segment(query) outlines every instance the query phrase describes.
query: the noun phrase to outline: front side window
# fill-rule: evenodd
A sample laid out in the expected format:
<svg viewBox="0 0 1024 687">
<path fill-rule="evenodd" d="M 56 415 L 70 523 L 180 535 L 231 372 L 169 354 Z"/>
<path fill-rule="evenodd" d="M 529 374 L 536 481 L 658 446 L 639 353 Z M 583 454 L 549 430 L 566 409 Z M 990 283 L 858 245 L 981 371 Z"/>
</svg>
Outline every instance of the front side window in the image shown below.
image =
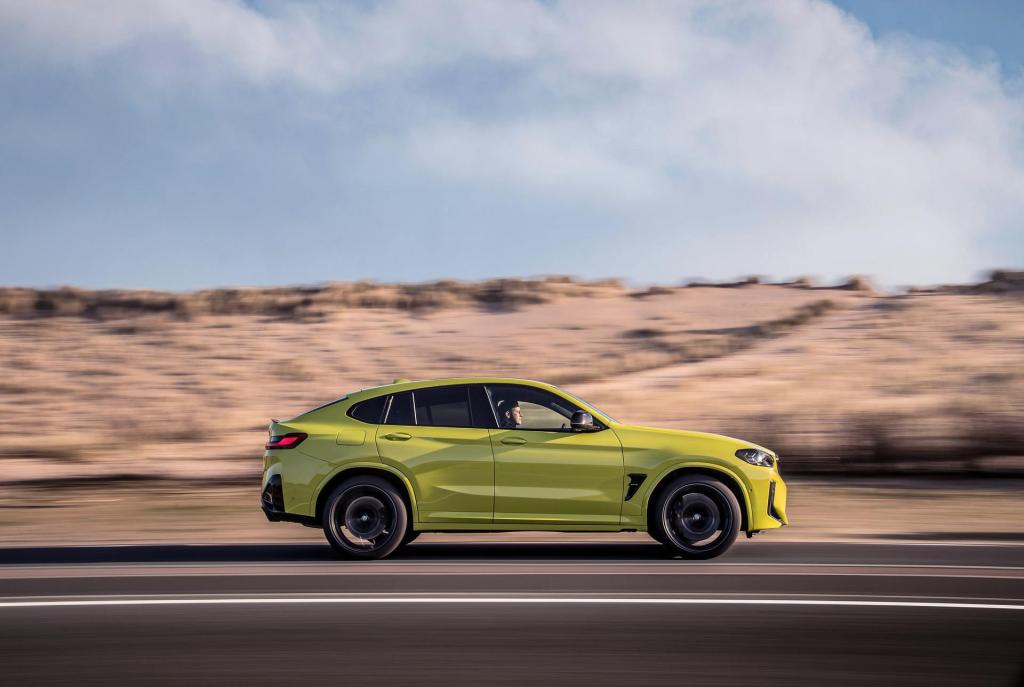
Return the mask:
<svg viewBox="0 0 1024 687">
<path fill-rule="evenodd" d="M 515 385 L 488 385 L 487 389 L 501 429 L 509 429 L 552 431 L 571 431 L 570 423 L 572 414 L 581 408 L 561 397 L 541 389 Z"/>
</svg>

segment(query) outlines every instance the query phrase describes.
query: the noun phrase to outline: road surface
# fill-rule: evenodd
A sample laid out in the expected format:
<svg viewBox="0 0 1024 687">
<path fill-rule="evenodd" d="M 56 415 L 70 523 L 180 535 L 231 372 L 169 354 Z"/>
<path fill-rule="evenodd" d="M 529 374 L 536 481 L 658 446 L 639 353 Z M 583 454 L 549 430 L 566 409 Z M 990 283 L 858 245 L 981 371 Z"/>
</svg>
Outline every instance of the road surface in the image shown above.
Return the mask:
<svg viewBox="0 0 1024 687">
<path fill-rule="evenodd" d="M 980 685 L 1024 685 L 1024 546 L 754 542 L 740 542 L 725 558 L 699 563 L 667 559 L 655 544 L 465 544 L 417 542 L 389 561 L 365 563 L 335 561 L 326 546 L 286 545 L 0 548 L 0 654 L 5 685 L 35 684 L 460 685 Z"/>
</svg>

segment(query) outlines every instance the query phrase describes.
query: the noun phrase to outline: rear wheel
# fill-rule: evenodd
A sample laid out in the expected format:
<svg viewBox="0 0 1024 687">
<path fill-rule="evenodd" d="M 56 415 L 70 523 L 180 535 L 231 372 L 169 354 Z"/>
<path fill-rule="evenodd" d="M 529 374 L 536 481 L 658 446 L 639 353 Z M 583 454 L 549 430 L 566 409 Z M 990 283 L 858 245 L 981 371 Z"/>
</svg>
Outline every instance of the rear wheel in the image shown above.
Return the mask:
<svg viewBox="0 0 1024 687">
<path fill-rule="evenodd" d="M 708 559 L 720 555 L 730 548 L 738 534 L 741 521 L 740 506 L 733 492 L 719 480 L 701 475 L 690 475 L 677 478 L 661 492 L 652 511 L 649 526 L 651 535 L 671 550 L 674 554 L 691 559 Z"/>
<path fill-rule="evenodd" d="M 403 543 L 408 527 L 408 514 L 404 501 L 395 487 L 384 479 L 371 476 L 358 476 L 341 483 L 333 492 L 325 505 L 323 516 L 323 528 L 327 539 L 336 552 L 346 557 L 362 559 L 377 559 L 385 557 L 392 553 Z"/>
</svg>

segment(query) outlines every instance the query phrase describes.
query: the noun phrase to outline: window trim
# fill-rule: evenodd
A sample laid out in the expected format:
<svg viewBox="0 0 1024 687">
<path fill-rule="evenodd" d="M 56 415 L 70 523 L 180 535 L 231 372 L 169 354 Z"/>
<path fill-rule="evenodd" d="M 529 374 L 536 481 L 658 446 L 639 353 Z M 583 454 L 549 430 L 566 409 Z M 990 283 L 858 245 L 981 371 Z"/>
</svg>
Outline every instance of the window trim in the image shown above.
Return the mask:
<svg viewBox="0 0 1024 687">
<path fill-rule="evenodd" d="M 492 425 L 484 427 L 477 426 L 472 397 L 472 386 L 486 387 L 482 384 L 461 383 L 459 384 L 437 385 L 402 391 L 389 394 L 381 418 L 380 425 L 399 426 L 432 427 L 454 429 L 480 429 L 485 430 L 498 428 L 492 405 L 486 395 L 486 388 L 484 392 L 485 399 L 490 409 L 491 416 L 489 419 Z M 417 407 L 417 393 L 443 389 L 462 389 L 468 418 L 468 424 L 457 425 L 449 424 L 421 424 Z M 402 394 L 409 394 L 411 400 L 413 425 L 389 425 L 388 421 L 393 405 L 395 397 Z M 488 421 L 486 417 L 480 420 Z"/>
<path fill-rule="evenodd" d="M 388 393 L 378 425 L 387 425 L 392 410 L 395 397 L 401 394 L 409 394 L 411 399 L 413 425 L 388 425 L 395 426 L 434 427 L 454 429 L 478 429 L 502 431 L 526 431 L 565 434 L 582 433 L 574 432 L 569 426 L 565 429 L 548 429 L 519 427 L 515 429 L 503 428 L 498 418 L 492 391 L 492 387 L 509 387 L 526 390 L 530 392 L 550 395 L 581 411 L 591 414 L 596 428 L 587 433 L 599 432 L 608 429 L 609 425 L 582 402 L 568 394 L 563 395 L 545 388 L 522 384 L 503 382 L 488 383 L 484 382 L 465 382 L 456 384 L 442 384 Z M 460 387 L 465 391 L 470 424 L 466 426 L 458 425 L 420 425 L 417 409 L 416 392 L 445 388 Z M 486 402 L 490 409 L 490 417 L 484 419 L 493 424 L 486 427 L 477 426 L 472 395 L 473 386 L 482 388 Z M 378 397 L 372 397 L 358 403 L 371 400 Z M 359 403 L 348 409 L 347 414 Z"/>
<path fill-rule="evenodd" d="M 381 425 L 398 426 L 418 426 L 418 419 L 416 413 L 414 390 L 408 390 L 389 394 L 384 414 L 382 416 Z M 398 424 L 390 425 L 387 421 L 390 416 L 393 405 L 394 398 L 399 395 L 406 393 L 410 394 L 410 396 L 413 424 Z"/>
<path fill-rule="evenodd" d="M 469 384 L 465 384 L 470 413 L 470 421 L 473 429 L 500 429 L 500 425 L 486 384 L 480 383 L 473 383 Z M 474 410 L 474 404 L 472 394 L 474 388 L 479 388 L 483 395 L 484 400 L 489 410 L 488 417 L 480 419 L 489 421 L 488 426 L 482 427 L 477 425 Z"/>
</svg>

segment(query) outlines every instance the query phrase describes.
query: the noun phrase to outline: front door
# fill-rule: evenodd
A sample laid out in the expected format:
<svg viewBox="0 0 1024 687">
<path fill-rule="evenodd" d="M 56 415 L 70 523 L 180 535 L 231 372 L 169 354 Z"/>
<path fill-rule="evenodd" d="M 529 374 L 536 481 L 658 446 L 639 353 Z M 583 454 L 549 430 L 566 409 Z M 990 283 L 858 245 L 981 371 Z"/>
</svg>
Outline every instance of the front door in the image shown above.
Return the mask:
<svg viewBox="0 0 1024 687">
<path fill-rule="evenodd" d="M 495 473 L 494 523 L 573 524 L 619 524 L 623 492 L 624 470 L 621 444 L 609 428 L 591 432 L 574 432 L 569 427 L 571 415 L 578 408 L 566 399 L 541 389 L 515 385 L 494 385 L 487 387 L 499 421 L 499 429 L 491 431 Z"/>
<path fill-rule="evenodd" d="M 400 470 L 411 481 L 417 502 L 418 522 L 491 522 L 493 513 L 494 477 L 494 463 L 487 426 L 475 427 L 470 408 L 470 387 L 459 385 L 434 387 L 399 393 L 392 396 L 383 424 L 378 426 L 377 445 L 382 461 Z M 489 417 L 489 425 L 493 427 L 493 417 Z"/>
</svg>

